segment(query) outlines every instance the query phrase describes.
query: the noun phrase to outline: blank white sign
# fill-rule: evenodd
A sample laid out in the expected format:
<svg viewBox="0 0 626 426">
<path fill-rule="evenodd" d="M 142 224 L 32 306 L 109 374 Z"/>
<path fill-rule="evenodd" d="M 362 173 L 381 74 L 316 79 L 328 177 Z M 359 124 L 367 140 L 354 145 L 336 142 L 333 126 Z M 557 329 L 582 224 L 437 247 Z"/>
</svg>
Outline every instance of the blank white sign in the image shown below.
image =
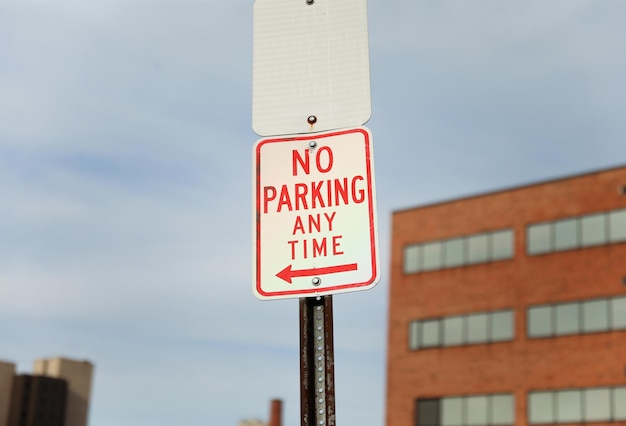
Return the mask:
<svg viewBox="0 0 626 426">
<path fill-rule="evenodd" d="M 254 5 L 253 96 L 252 126 L 257 135 L 266 136 L 306 133 L 361 126 L 368 121 L 371 114 L 370 83 L 366 0 L 256 0 Z"/>
</svg>

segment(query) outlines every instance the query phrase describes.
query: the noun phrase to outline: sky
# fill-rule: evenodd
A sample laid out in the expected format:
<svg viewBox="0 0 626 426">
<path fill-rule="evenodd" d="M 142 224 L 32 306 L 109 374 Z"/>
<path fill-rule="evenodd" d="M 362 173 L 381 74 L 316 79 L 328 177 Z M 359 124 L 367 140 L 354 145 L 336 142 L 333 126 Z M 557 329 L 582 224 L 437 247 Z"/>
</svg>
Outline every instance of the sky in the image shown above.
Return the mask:
<svg viewBox="0 0 626 426">
<path fill-rule="evenodd" d="M 16 363 L 19 373 L 31 373 L 34 359 L 58 356 L 89 360 L 95 364 L 90 426 L 236 426 L 241 419 L 268 418 L 271 398 L 284 400 L 284 426 L 299 426 L 299 336 L 297 299 L 259 301 L 252 295 L 252 145 L 260 138 L 252 131 L 252 1 L 230 0 L 1 0 L 0 5 L 0 359 Z M 626 164 L 626 29 L 624 0 L 439 0 L 368 0 L 372 117 L 367 126 L 373 134 L 382 278 L 372 290 L 333 295 L 337 423 L 341 425 L 378 426 L 384 425 L 387 307 L 391 213 L 395 210 Z"/>
</svg>

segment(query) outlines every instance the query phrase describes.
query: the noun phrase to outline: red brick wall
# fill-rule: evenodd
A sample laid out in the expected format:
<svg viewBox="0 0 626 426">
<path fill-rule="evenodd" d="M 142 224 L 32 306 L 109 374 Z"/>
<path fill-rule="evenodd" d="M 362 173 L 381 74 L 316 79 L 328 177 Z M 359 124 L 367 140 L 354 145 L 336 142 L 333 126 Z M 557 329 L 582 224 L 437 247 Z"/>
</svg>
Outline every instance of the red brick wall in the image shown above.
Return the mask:
<svg viewBox="0 0 626 426">
<path fill-rule="evenodd" d="M 415 399 L 425 397 L 501 393 L 515 393 L 517 425 L 526 425 L 526 393 L 531 390 L 555 389 L 626 384 L 626 331 L 601 333 L 544 339 L 526 339 L 526 309 L 530 305 L 626 294 L 622 279 L 626 274 L 626 242 L 536 256 L 527 256 L 525 238 L 528 224 L 626 207 L 626 198 L 619 190 L 626 185 L 626 166 L 573 177 L 396 212 L 392 219 L 391 272 L 388 349 L 386 426 L 413 426 Z M 451 238 L 506 228 L 515 229 L 515 255 L 513 259 L 469 266 L 405 275 L 402 268 L 403 248 L 408 244 Z M 415 351 L 408 350 L 408 325 L 411 320 L 502 309 L 511 308 L 515 313 L 515 341 Z"/>
</svg>

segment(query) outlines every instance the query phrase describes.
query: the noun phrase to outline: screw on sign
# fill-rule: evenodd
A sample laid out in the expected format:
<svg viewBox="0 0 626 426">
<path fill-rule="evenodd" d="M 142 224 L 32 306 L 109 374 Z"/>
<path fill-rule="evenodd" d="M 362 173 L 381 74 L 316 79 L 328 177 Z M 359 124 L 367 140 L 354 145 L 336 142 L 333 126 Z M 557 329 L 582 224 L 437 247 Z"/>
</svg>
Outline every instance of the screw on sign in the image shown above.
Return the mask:
<svg viewBox="0 0 626 426">
<path fill-rule="evenodd" d="M 301 297 L 367 289 L 375 285 L 379 277 L 377 227 L 376 220 L 371 135 L 365 127 L 341 131 L 258 140 L 254 150 L 255 188 L 255 206 L 254 223 L 256 239 L 253 290 L 259 299 Z"/>
</svg>

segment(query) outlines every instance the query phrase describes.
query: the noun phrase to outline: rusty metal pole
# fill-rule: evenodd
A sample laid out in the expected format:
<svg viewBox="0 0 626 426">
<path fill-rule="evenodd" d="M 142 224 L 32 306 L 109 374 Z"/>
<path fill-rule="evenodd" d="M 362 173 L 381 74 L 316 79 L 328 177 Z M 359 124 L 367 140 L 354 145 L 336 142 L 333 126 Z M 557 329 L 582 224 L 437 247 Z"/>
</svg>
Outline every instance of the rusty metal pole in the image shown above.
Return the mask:
<svg viewBox="0 0 626 426">
<path fill-rule="evenodd" d="M 300 299 L 300 374 L 301 396 L 301 426 L 336 426 L 335 403 L 334 358 L 333 331 L 332 295 Z"/>
</svg>

